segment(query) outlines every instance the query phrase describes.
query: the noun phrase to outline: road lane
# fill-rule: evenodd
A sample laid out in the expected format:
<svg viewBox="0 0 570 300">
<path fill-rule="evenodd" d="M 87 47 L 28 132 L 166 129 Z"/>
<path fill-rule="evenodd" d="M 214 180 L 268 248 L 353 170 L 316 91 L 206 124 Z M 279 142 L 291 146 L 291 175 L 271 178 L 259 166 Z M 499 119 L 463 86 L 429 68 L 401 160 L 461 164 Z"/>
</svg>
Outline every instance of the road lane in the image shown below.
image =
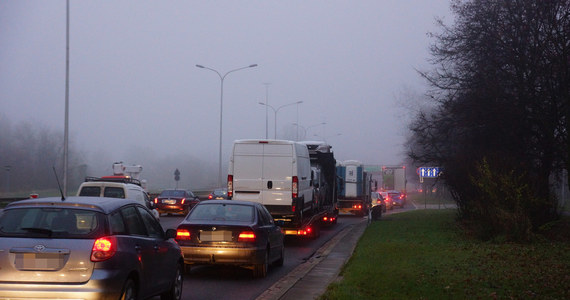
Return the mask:
<svg viewBox="0 0 570 300">
<path fill-rule="evenodd" d="M 307 260 L 323 245 L 346 226 L 359 222 L 363 218 L 347 215 L 343 215 L 338 219 L 338 223 L 331 227 L 323 227 L 320 238 L 313 240 L 288 236 L 285 240 L 285 258 L 284 265 L 280 267 L 270 267 L 266 278 L 253 278 L 250 270 L 236 267 L 214 266 L 201 266 L 192 268 L 191 272 L 184 276 L 183 299 L 254 299 L 299 265 Z M 182 216 L 172 216 L 162 215 L 160 221 L 164 228 L 175 228 L 183 220 Z M 152 299 L 160 299 L 156 297 Z"/>
</svg>

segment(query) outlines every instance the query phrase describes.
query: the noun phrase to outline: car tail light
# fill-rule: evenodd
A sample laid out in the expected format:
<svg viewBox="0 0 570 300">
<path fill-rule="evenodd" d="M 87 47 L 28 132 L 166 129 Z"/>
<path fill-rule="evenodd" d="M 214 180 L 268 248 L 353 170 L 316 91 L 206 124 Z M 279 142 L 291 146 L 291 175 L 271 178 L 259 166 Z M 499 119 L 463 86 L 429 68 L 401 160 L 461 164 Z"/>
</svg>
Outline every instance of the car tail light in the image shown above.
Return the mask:
<svg viewBox="0 0 570 300">
<path fill-rule="evenodd" d="M 292 179 L 292 198 L 294 199 L 298 197 L 298 178 L 297 176 L 293 176 Z"/>
<path fill-rule="evenodd" d="M 158 198 L 155 198 L 154 201 L 155 204 L 158 204 Z"/>
<path fill-rule="evenodd" d="M 227 192 L 228 198 L 231 198 L 233 195 L 233 175 L 228 175 L 227 184 Z"/>
<path fill-rule="evenodd" d="M 381 204 L 381 200 L 379 198 L 377 201 L 377 204 Z"/>
<path fill-rule="evenodd" d="M 116 238 L 112 237 L 103 237 L 96 240 L 93 245 L 91 255 L 91 262 L 98 262 L 106 260 L 112 257 L 116 253 L 117 249 L 117 243 Z"/>
<path fill-rule="evenodd" d="M 176 240 L 190 240 L 191 235 L 189 231 L 185 229 L 177 229 Z"/>
<path fill-rule="evenodd" d="M 213 195 L 211 194 L 209 194 L 208 199 L 213 199 Z"/>
<path fill-rule="evenodd" d="M 248 231 L 244 232 L 241 232 L 238 237 L 238 241 L 241 242 L 251 242 L 255 241 L 256 237 L 254 232 Z"/>
<path fill-rule="evenodd" d="M 186 200 L 186 198 L 184 198 L 181 200 L 181 204 L 184 204 Z"/>
</svg>

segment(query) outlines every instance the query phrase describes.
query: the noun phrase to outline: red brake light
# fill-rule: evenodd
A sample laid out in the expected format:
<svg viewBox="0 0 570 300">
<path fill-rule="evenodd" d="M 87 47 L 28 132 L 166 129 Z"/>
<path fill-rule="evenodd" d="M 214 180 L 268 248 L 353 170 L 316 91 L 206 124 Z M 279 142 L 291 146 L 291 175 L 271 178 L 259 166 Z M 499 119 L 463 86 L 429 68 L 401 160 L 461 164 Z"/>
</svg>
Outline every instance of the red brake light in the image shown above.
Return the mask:
<svg viewBox="0 0 570 300">
<path fill-rule="evenodd" d="M 248 232 L 241 232 L 238 237 L 238 241 L 241 242 L 254 242 L 256 237 L 254 232 L 246 231 Z"/>
<path fill-rule="evenodd" d="M 292 198 L 294 199 L 298 197 L 298 178 L 297 176 L 293 176 L 292 179 Z"/>
<path fill-rule="evenodd" d="M 227 194 L 228 198 L 231 198 L 233 195 L 233 175 L 228 175 L 227 184 Z"/>
<path fill-rule="evenodd" d="M 178 229 L 177 231 L 176 240 L 190 240 L 191 235 L 189 231 L 185 229 Z"/>
<path fill-rule="evenodd" d="M 116 252 L 117 247 L 116 243 L 116 238 L 112 237 L 103 237 L 96 240 L 93 245 L 91 255 L 91 262 L 98 262 L 106 260 L 112 257 Z"/>
<path fill-rule="evenodd" d="M 208 199 L 213 199 L 213 195 L 211 194 L 209 194 Z"/>
</svg>

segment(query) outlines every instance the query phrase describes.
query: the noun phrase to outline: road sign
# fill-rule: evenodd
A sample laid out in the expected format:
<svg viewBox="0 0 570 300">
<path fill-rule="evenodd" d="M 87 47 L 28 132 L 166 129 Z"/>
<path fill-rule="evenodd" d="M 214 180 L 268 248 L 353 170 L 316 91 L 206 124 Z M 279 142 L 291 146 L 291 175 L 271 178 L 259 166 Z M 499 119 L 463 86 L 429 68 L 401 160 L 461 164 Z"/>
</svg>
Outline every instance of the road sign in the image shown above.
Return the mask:
<svg viewBox="0 0 570 300">
<path fill-rule="evenodd" d="M 440 175 L 441 171 L 439 167 L 420 167 L 419 170 L 419 174 L 420 178 L 436 178 Z"/>
</svg>

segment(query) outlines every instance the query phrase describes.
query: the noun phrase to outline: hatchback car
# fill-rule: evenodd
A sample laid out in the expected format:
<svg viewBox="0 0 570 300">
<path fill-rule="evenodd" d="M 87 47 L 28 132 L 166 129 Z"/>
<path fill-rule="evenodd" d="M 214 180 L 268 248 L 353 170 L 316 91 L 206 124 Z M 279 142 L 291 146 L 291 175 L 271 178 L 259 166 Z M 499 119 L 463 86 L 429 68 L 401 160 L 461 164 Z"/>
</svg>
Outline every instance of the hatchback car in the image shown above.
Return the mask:
<svg viewBox="0 0 570 300">
<path fill-rule="evenodd" d="M 272 217 L 263 205 L 254 202 L 226 200 L 212 200 L 199 203 L 194 208 L 178 226 L 176 239 L 182 250 L 187 271 L 193 265 L 233 265 L 252 269 L 254 277 L 266 277 L 268 265 L 273 263 L 278 266 L 282 266 L 284 261 L 284 235 L 280 227 L 276 225 Z"/>
<path fill-rule="evenodd" d="M 165 299 L 181 299 L 183 284 L 183 261 L 179 247 L 173 238 L 177 233 L 172 229 L 165 231 L 146 207 L 132 200 L 117 201 L 113 198 L 95 197 L 68 197 L 67 199 L 55 198 L 32 199 L 10 203 L 0 214 L 0 298 L 21 299 L 142 299 L 158 295 Z"/>
<path fill-rule="evenodd" d="M 208 200 L 219 200 L 228 199 L 227 193 L 227 189 L 223 188 L 219 188 L 221 189 L 216 189 L 209 194 L 208 196 Z"/>
<path fill-rule="evenodd" d="M 186 215 L 196 204 L 200 202 L 199 198 L 193 194 L 193 192 L 186 190 L 175 189 L 173 190 L 165 190 L 160 193 L 154 200 L 155 206 L 159 213 L 175 213 L 182 214 Z"/>
<path fill-rule="evenodd" d="M 382 197 L 384 200 L 386 207 L 387 210 L 392 210 L 394 205 L 393 206 L 393 201 L 391 200 L 391 196 L 387 193 L 389 192 L 382 191 L 384 192 L 379 192 L 379 193 Z"/>
<path fill-rule="evenodd" d="M 405 195 L 402 193 L 396 190 L 388 190 L 387 193 L 389 198 L 392 205 L 393 206 L 397 206 L 401 208 L 403 208 L 405 205 Z"/>
</svg>

